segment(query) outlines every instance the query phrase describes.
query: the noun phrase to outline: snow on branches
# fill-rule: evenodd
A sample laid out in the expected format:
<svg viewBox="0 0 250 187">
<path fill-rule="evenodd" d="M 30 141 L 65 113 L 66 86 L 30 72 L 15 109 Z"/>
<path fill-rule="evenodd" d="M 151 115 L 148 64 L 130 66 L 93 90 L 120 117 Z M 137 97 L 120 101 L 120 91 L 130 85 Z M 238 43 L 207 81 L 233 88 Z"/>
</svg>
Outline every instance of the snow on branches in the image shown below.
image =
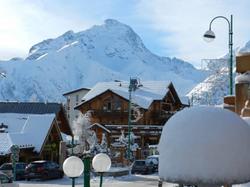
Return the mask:
<svg viewBox="0 0 250 187">
<path fill-rule="evenodd" d="M 91 120 L 91 111 L 89 111 L 84 114 L 80 114 L 78 118 L 74 121 L 73 122 L 73 135 L 79 137 L 79 141 L 76 147 L 77 153 L 78 154 L 82 155 L 88 153 L 95 155 L 96 154 L 101 152 L 104 153 L 109 153 L 109 149 L 108 148 L 106 135 L 103 132 L 101 144 L 98 143 L 98 139 L 95 131 L 91 130 L 91 125 L 92 127 Z"/>
</svg>

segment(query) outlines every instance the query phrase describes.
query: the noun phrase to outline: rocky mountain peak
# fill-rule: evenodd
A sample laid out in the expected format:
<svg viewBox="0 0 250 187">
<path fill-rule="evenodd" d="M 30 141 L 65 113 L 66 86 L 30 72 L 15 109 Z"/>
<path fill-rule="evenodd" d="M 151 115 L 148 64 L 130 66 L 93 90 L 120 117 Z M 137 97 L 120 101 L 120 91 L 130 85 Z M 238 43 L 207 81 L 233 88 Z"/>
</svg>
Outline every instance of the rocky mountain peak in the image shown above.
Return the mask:
<svg viewBox="0 0 250 187">
<path fill-rule="evenodd" d="M 102 81 L 123 80 L 127 80 L 131 77 L 137 77 L 143 80 L 165 80 L 172 81 L 178 91 L 182 95 L 188 92 L 194 85 L 203 80 L 207 76 L 201 71 L 196 69 L 188 63 L 176 58 L 172 59 L 157 56 L 151 52 L 144 46 L 143 42 L 137 33 L 129 26 L 113 19 L 108 19 L 101 25 L 94 26 L 87 30 L 75 33 L 72 31 L 68 31 L 56 38 L 52 39 L 47 39 L 31 47 L 29 55 L 26 59 L 22 60 L 0 63 L 0 68 L 9 75 L 4 81 L 0 81 L 1 92 L 0 99 L 7 100 L 28 100 L 35 97 L 40 101 L 63 101 L 62 93 L 81 87 L 91 87 L 98 82 Z"/>
</svg>

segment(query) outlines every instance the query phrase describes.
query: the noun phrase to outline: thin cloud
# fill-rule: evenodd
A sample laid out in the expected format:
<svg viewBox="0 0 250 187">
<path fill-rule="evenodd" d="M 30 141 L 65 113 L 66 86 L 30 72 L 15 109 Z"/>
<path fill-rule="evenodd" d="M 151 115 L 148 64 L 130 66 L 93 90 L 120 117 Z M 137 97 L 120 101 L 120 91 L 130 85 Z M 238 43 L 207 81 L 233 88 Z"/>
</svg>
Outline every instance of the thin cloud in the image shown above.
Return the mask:
<svg viewBox="0 0 250 187">
<path fill-rule="evenodd" d="M 14 57 L 9 55 L 16 55 L 26 56 L 30 47 L 36 43 L 48 38 L 54 38 L 69 30 L 80 31 L 89 28 L 93 25 L 99 24 L 108 18 L 114 18 L 129 25 L 139 34 L 146 45 L 151 51 L 159 55 L 164 56 L 178 57 L 193 63 L 198 67 L 200 64 L 200 60 L 204 58 L 216 58 L 228 52 L 228 28 L 227 23 L 223 20 L 216 20 L 213 25 L 213 29 L 217 37 L 213 43 L 205 43 L 202 39 L 202 35 L 208 28 L 208 24 L 214 16 L 221 15 L 228 17 L 232 14 L 234 15 L 234 47 L 243 46 L 250 38 L 250 25 L 249 23 L 250 13 L 248 9 L 250 6 L 250 1 L 246 0 L 234 1 L 236 0 L 178 0 L 156 0 L 152 1 L 144 0 L 108 0 L 104 1 L 94 0 L 76 0 L 72 1 L 64 0 L 39 0 L 35 1 L 19 0 L 0 0 L 0 23 L 1 27 L 0 32 L 0 59 Z M 11 50 L 8 54 L 7 50 Z"/>
<path fill-rule="evenodd" d="M 151 23 L 153 28 L 157 31 L 172 33 L 164 37 L 161 44 L 166 50 L 170 46 L 175 47 L 175 53 L 171 54 L 187 60 L 193 62 L 199 67 L 199 61 L 204 58 L 216 58 L 228 52 L 228 24 L 223 20 L 217 20 L 218 23 L 213 23 L 213 28 L 217 36 L 216 40 L 212 43 L 207 44 L 203 42 L 202 37 L 203 33 L 208 29 L 208 25 L 212 18 L 218 15 L 223 15 L 229 18 L 230 14 L 234 14 L 234 19 L 235 47 L 244 45 L 250 38 L 246 33 L 250 32 L 248 21 L 250 16 L 248 12 L 248 7 L 250 7 L 250 1 L 232 1 L 204 0 L 200 1 L 196 0 L 183 1 L 167 0 L 156 0 L 152 1 L 141 1 L 137 5 L 137 10 L 139 15 Z"/>
</svg>

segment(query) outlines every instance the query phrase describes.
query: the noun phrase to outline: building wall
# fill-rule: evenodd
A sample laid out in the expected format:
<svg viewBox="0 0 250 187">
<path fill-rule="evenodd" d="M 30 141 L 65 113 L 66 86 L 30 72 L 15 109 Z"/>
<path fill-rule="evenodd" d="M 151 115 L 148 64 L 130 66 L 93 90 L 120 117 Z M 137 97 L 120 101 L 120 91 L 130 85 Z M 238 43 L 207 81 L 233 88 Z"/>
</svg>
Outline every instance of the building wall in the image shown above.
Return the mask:
<svg viewBox="0 0 250 187">
<path fill-rule="evenodd" d="M 94 99 L 84 104 L 80 107 L 81 113 L 85 113 L 90 110 L 92 113 L 92 123 L 109 124 L 114 124 L 121 125 L 128 124 L 128 104 L 129 104 L 127 100 L 117 95 L 112 92 L 106 92 L 100 95 Z M 163 100 L 159 101 L 154 101 L 148 109 L 138 108 L 139 111 L 142 116 L 135 124 L 148 125 L 152 124 L 155 125 L 161 125 L 165 124 L 166 120 L 171 117 L 173 113 L 181 107 L 181 103 L 173 103 L 169 94 L 168 93 Z M 167 111 L 164 114 L 163 110 Z M 133 119 L 133 114 L 132 117 Z"/>
<path fill-rule="evenodd" d="M 241 112 L 244 107 L 247 100 L 250 99 L 249 90 L 249 83 L 239 83 L 235 85 L 235 97 L 236 99 L 235 112 L 239 114 L 240 116 L 241 114 Z"/>
<path fill-rule="evenodd" d="M 81 100 L 83 97 L 89 90 L 82 90 L 66 95 L 67 100 L 66 103 L 65 108 L 70 125 L 72 128 L 73 120 L 75 120 L 79 115 L 79 110 L 74 110 L 74 107 L 81 103 Z"/>
<path fill-rule="evenodd" d="M 250 116 L 250 110 L 249 106 L 250 102 L 250 84 L 249 80 L 247 81 L 242 81 L 235 84 L 235 96 L 231 96 L 228 98 L 224 98 L 224 108 L 230 109 L 232 111 L 236 112 L 236 113 L 245 117 Z M 250 70 L 250 54 L 246 54 L 244 55 L 240 55 L 236 57 L 236 72 L 238 73 L 237 76 L 238 76 L 241 74 L 243 74 Z"/>
</svg>

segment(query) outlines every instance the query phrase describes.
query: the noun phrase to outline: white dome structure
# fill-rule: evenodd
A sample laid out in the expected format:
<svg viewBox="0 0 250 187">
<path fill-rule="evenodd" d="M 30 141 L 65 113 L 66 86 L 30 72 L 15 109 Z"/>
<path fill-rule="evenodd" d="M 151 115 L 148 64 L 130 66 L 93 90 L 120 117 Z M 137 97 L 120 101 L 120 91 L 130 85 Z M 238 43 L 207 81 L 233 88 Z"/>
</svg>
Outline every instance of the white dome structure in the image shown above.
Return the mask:
<svg viewBox="0 0 250 187">
<path fill-rule="evenodd" d="M 193 107 L 191 108 L 187 108 L 174 115 L 165 125 L 161 137 L 159 145 L 159 150 L 160 154 L 159 159 L 159 175 L 162 180 L 170 182 L 186 184 L 210 184 L 219 185 L 244 183 L 250 181 L 250 126 L 236 114 L 228 110 L 214 107 Z"/>
</svg>

